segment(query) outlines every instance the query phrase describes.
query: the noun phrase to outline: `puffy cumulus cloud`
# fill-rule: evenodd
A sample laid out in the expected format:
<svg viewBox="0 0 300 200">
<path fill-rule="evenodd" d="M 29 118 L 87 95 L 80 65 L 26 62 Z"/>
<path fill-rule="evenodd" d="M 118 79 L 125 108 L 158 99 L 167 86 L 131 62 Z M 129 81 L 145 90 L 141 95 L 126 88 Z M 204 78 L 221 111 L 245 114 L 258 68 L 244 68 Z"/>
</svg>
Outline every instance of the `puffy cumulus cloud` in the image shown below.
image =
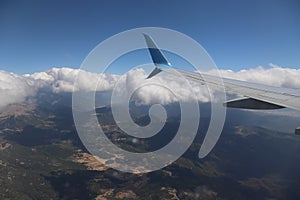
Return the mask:
<svg viewBox="0 0 300 200">
<path fill-rule="evenodd" d="M 209 94 L 207 87 L 195 82 L 190 82 L 190 87 L 187 86 L 185 80 L 163 73 L 146 81 L 151 85 L 149 86 L 142 87 L 135 93 L 135 97 L 143 104 L 158 103 L 167 104 L 176 101 L 190 101 L 192 98 L 202 102 L 208 102 L 215 99 L 218 99 L 219 95 L 218 91 L 212 91 Z M 217 75 L 219 74 L 223 77 L 228 78 L 250 82 L 274 86 L 292 88 L 300 88 L 300 69 L 284 68 L 271 63 L 269 68 L 265 68 L 261 66 L 254 68 L 241 70 L 236 72 L 231 70 L 211 70 L 205 73 L 213 75 Z M 141 69 L 139 69 L 128 73 L 126 80 L 127 85 L 127 89 L 136 88 L 146 82 L 145 77 L 148 75 Z M 173 90 L 171 93 L 169 89 Z"/>
<path fill-rule="evenodd" d="M 148 74 L 142 69 L 132 70 L 125 75 L 97 74 L 76 69 L 66 68 L 54 68 L 44 72 L 42 72 L 20 76 L 9 72 L 0 71 L 0 96 L 1 98 L 0 107 L 13 103 L 21 102 L 30 96 L 34 96 L 37 91 L 42 88 L 46 88 L 56 93 L 63 92 L 69 92 L 82 90 L 87 91 L 95 90 L 100 91 L 114 90 L 121 94 L 125 91 L 135 91 L 132 98 L 142 104 L 146 104 L 159 103 L 166 104 L 178 101 L 189 101 L 192 99 L 206 102 L 211 100 L 210 94 L 205 86 L 201 86 L 201 84 L 192 82 L 188 83 L 184 79 L 163 73 L 148 80 L 145 79 Z M 300 88 L 300 70 L 280 67 L 270 63 L 270 68 L 257 67 L 257 68 L 242 70 L 236 72 L 229 70 L 218 70 L 223 77 L 276 86 Z M 219 72 L 215 70 L 207 72 L 213 75 Z M 76 79 L 78 84 L 74 88 L 74 84 Z"/>
<path fill-rule="evenodd" d="M 119 75 L 107 74 L 98 74 L 82 71 L 81 71 L 78 76 L 77 79 L 77 85 L 75 85 L 75 91 L 83 91 L 81 90 L 88 91 L 95 91 L 93 90 L 100 91 L 104 91 L 111 90 L 113 89 L 115 84 L 120 77 Z"/>
<path fill-rule="evenodd" d="M 56 93 L 63 92 L 71 92 L 81 90 L 87 91 L 94 90 L 100 91 L 112 89 L 115 83 L 119 76 L 110 74 L 99 74 L 83 71 L 83 70 L 67 68 L 53 68 L 46 72 L 41 72 L 30 75 L 24 75 L 29 79 L 34 80 L 37 88 L 49 87 L 52 91 Z M 74 85 L 76 78 L 78 83 L 75 87 Z"/>
<path fill-rule="evenodd" d="M 34 82 L 22 76 L 19 76 L 15 74 L 3 71 L 0 71 L 0 97 L 1 99 L 0 104 L 0 108 L 2 108 L 7 105 L 11 103 L 18 103 L 23 101 L 29 96 L 35 95 L 35 91 Z"/>
<path fill-rule="evenodd" d="M 137 101 L 142 104 L 150 104 L 157 103 L 166 104 L 171 103 L 177 101 L 183 101 L 187 102 L 192 100 L 207 101 L 210 99 L 209 94 L 205 85 L 204 87 L 197 83 L 191 83 L 187 82 L 184 78 L 171 76 L 167 74 L 163 73 L 150 79 L 145 78 L 149 75 L 142 69 L 137 69 L 131 71 L 127 73 L 127 76 L 121 79 L 119 84 L 116 85 L 117 92 L 121 92 L 126 90 L 130 92 L 134 91 L 133 94 L 133 99 Z"/>
<path fill-rule="evenodd" d="M 268 65 L 272 68 L 265 68 L 261 66 L 255 67 L 257 68 L 247 69 L 241 70 L 237 72 L 235 72 L 231 70 L 219 70 L 220 74 L 224 77 L 228 78 L 257 83 L 263 84 L 280 87 L 296 88 L 300 88 L 300 69 L 299 69 L 284 68 L 271 63 Z M 207 73 L 211 74 L 215 74 L 214 75 L 218 73 L 218 71 L 214 70 L 212 70 Z"/>
<path fill-rule="evenodd" d="M 64 92 L 72 92 L 73 88 L 75 91 L 82 90 L 88 91 L 93 90 L 101 91 L 108 90 L 112 89 L 115 83 L 119 76 L 118 75 L 104 74 L 97 74 L 84 71 L 76 69 L 66 68 L 53 68 L 45 72 L 39 72 L 32 74 L 26 74 L 22 76 L 7 72 L 3 71 L 0 71 L 0 94 L 1 100 L 0 105 L 0 109 L 9 104 L 18 103 L 24 101 L 27 97 L 34 96 L 39 89 L 45 88 L 55 93 Z M 77 77 L 78 77 L 78 85 L 74 88 L 74 84 Z"/>
</svg>

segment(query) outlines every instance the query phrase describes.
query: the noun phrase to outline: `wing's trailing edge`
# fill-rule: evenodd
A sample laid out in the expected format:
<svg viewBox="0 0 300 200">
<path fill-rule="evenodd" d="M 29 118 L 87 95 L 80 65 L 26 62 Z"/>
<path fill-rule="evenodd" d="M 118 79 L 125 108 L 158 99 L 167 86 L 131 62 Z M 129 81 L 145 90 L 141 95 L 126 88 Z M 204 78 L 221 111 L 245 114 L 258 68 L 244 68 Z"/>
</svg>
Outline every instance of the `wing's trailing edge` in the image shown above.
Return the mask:
<svg viewBox="0 0 300 200">
<path fill-rule="evenodd" d="M 202 84 L 209 84 L 218 87 L 225 88 L 226 91 L 233 93 L 242 95 L 247 98 L 242 99 L 232 100 L 224 103 L 224 106 L 237 108 L 248 109 L 271 109 L 290 108 L 300 110 L 300 90 L 296 89 L 283 88 L 270 86 L 242 81 L 225 78 L 222 78 L 222 82 L 218 77 L 206 74 L 195 72 L 191 72 L 178 69 L 166 68 L 163 66 L 171 66 L 163 54 L 158 48 L 153 41 L 150 36 L 144 35 L 153 61 L 156 67 L 148 77 L 150 78 L 156 75 L 162 71 L 178 76 L 179 72 L 181 76 L 183 76 L 189 80 L 201 83 Z M 300 134 L 300 127 L 295 130 L 295 134 Z"/>
</svg>

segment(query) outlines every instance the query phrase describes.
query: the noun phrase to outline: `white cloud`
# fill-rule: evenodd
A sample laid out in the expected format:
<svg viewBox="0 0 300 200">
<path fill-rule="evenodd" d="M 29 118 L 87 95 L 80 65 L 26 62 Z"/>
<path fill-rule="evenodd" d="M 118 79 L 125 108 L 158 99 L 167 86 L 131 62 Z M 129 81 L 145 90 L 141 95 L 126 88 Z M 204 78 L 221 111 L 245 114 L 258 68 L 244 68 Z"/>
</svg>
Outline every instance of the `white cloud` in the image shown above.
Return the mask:
<svg viewBox="0 0 300 200">
<path fill-rule="evenodd" d="M 157 103 L 166 104 L 171 103 L 177 101 L 189 101 L 192 99 L 197 99 L 201 101 L 209 101 L 209 94 L 205 86 L 204 87 L 197 83 L 188 83 L 185 79 L 178 77 L 171 76 L 165 73 L 161 73 L 161 74 L 150 79 L 145 78 L 149 75 L 142 69 L 138 69 L 129 72 L 121 85 L 124 86 L 123 90 L 127 88 L 128 91 L 135 90 L 134 97 L 139 102 L 142 104 L 148 104 Z M 135 88 L 140 88 L 136 91 Z"/>
<path fill-rule="evenodd" d="M 247 69 L 241 70 L 237 72 L 235 72 L 231 70 L 219 70 L 219 71 L 223 77 L 246 81 L 274 86 L 282 87 L 299 88 L 300 88 L 300 69 L 296 69 L 286 68 L 280 67 L 274 64 L 271 63 L 269 64 L 271 68 L 267 68 L 267 69 L 261 66 L 255 67 L 257 68 Z M 216 70 L 213 70 L 208 73 L 215 74 L 216 74 Z"/>
<path fill-rule="evenodd" d="M 34 83 L 34 82 L 24 77 L 11 73 L 3 71 L 0 71 L 0 100 L 1 98 L 0 104 L 0 108 L 1 108 L 11 103 L 18 103 L 23 101 L 27 98 L 25 97 L 31 96 L 35 94 Z"/>
<path fill-rule="evenodd" d="M 97 87 L 98 92 L 99 91 L 112 89 L 118 77 L 117 75 L 105 74 L 97 74 L 76 69 L 66 68 L 53 68 L 46 72 L 41 72 L 30 75 L 24 75 L 29 79 L 34 80 L 37 88 L 48 87 L 55 93 L 64 92 L 70 92 L 80 90 L 86 90 L 84 91 L 94 90 L 94 87 L 97 85 L 98 81 L 102 83 L 102 85 Z M 75 79 L 80 71 L 80 76 L 78 76 L 78 87 L 74 88 Z"/>
<path fill-rule="evenodd" d="M 126 90 L 134 90 L 144 84 L 151 84 L 135 91 L 133 98 L 143 104 L 158 103 L 167 104 L 178 100 L 185 101 L 192 99 L 196 99 L 205 102 L 210 101 L 210 96 L 205 86 L 195 83 L 190 83 L 192 90 L 188 87 L 185 87 L 185 80 L 163 73 L 149 80 L 145 79 L 148 74 L 142 69 L 138 69 L 131 71 L 126 75 L 98 74 L 67 68 L 54 68 L 48 71 L 20 76 L 9 72 L 0 71 L 0 108 L 12 103 L 16 103 L 24 101 L 28 96 L 34 96 L 37 91 L 42 88 L 47 88 L 56 93 L 63 92 L 72 92 L 75 80 L 79 72 L 78 85 L 75 89 L 76 91 L 81 90 L 87 91 L 92 90 L 97 86 L 97 91 L 101 91 L 112 90 L 119 79 L 119 83 L 115 89 L 118 93 Z M 267 68 L 260 67 L 243 70 L 236 72 L 229 70 L 221 70 L 219 71 L 224 77 L 276 86 L 300 88 L 300 69 L 283 68 L 270 63 L 271 68 Z M 210 74 L 217 74 L 216 69 L 208 72 Z M 169 88 L 175 92 L 177 97 L 166 89 Z"/>
</svg>

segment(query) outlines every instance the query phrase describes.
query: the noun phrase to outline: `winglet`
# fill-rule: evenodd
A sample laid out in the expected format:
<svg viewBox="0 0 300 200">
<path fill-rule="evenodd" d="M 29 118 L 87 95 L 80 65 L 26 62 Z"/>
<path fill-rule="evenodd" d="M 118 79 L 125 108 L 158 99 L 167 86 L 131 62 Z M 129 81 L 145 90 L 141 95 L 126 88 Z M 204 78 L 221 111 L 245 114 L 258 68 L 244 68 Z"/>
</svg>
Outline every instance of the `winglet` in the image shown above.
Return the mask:
<svg viewBox="0 0 300 200">
<path fill-rule="evenodd" d="M 147 78 L 148 79 L 156 75 L 162 71 L 160 68 L 167 66 L 171 66 L 170 62 L 168 62 L 168 61 L 163 54 L 160 49 L 158 49 L 152 38 L 148 35 L 147 34 L 143 34 L 146 42 L 147 44 L 148 49 L 150 53 L 152 60 L 156 67 L 150 74 Z"/>
</svg>

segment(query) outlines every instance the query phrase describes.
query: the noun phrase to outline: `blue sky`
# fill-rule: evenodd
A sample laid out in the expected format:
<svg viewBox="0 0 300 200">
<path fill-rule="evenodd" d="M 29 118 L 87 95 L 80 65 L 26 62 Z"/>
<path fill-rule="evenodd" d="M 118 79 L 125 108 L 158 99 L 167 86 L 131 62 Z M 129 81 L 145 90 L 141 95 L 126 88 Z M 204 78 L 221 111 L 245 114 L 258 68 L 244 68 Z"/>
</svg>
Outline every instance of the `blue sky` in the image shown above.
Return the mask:
<svg viewBox="0 0 300 200">
<path fill-rule="evenodd" d="M 266 66 L 270 63 L 293 68 L 300 68 L 300 2 L 296 0 L 284 0 L 221 1 L 210 0 L 204 1 L 164 1 L 152 0 L 144 1 L 138 0 L 118 1 L 114 0 L 90 1 L 30 1 L 0 0 L 0 69 L 20 74 L 47 70 L 55 66 L 78 68 L 85 57 L 98 43 L 119 32 L 138 27 L 155 26 L 169 28 L 182 32 L 198 41 L 208 52 L 214 60 L 219 68 L 237 70 L 245 68 L 251 68 L 261 65 Z"/>
</svg>

